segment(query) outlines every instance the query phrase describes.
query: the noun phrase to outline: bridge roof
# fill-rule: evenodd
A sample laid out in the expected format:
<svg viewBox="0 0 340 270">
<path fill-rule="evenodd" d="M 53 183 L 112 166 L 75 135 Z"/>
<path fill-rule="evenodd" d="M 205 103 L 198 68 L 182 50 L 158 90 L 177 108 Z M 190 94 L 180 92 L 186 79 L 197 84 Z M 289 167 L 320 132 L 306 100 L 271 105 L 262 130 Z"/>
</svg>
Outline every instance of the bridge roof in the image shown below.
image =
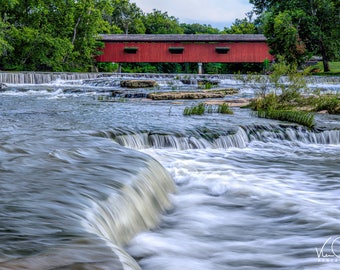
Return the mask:
<svg viewBox="0 0 340 270">
<path fill-rule="evenodd" d="M 101 41 L 112 42 L 251 42 L 266 41 L 265 35 L 259 34 L 101 34 L 99 36 Z"/>
</svg>

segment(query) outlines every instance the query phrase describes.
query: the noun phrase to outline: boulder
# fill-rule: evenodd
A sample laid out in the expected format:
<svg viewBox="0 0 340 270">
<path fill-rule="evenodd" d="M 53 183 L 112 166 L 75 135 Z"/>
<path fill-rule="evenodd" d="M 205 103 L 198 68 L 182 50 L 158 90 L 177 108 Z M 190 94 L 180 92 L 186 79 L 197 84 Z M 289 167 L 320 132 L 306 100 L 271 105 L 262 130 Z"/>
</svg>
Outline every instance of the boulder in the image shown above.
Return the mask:
<svg viewBox="0 0 340 270">
<path fill-rule="evenodd" d="M 120 82 L 120 86 L 122 87 L 131 88 L 148 88 L 157 86 L 157 82 L 153 80 L 123 80 Z"/>
<path fill-rule="evenodd" d="M 7 85 L 3 83 L 0 83 L 0 90 L 1 90 L 7 87 Z"/>
</svg>

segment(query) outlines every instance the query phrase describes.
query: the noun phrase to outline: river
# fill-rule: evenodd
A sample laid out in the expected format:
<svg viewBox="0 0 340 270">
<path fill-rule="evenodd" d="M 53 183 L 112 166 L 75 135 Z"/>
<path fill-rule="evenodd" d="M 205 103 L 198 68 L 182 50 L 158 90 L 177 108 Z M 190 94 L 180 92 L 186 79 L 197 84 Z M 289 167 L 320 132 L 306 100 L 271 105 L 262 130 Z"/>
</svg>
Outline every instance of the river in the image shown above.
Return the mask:
<svg viewBox="0 0 340 270">
<path fill-rule="evenodd" d="M 45 84 L 10 84 L 0 92 L 0 270 L 19 269 L 37 270 L 58 269 L 120 269 L 167 270 L 190 269 L 200 270 L 241 269 L 340 269 L 340 116 L 322 114 L 316 115 L 316 130 L 310 130 L 291 123 L 256 118 L 249 109 L 233 108 L 234 115 L 224 115 L 212 113 L 201 116 L 183 116 L 184 108 L 198 101 L 154 101 L 143 98 L 118 98 L 104 103 L 97 97 L 108 96 L 110 91 L 118 89 L 121 77 L 67 81 L 59 79 Z M 241 88 L 236 98 L 253 97 L 253 90 L 245 87 L 233 79 L 221 79 L 221 86 Z M 170 78 L 155 77 L 159 85 L 158 91 L 195 87 L 184 85 Z M 327 90 L 339 91 L 340 83 L 314 81 L 310 87 L 317 85 Z"/>
</svg>

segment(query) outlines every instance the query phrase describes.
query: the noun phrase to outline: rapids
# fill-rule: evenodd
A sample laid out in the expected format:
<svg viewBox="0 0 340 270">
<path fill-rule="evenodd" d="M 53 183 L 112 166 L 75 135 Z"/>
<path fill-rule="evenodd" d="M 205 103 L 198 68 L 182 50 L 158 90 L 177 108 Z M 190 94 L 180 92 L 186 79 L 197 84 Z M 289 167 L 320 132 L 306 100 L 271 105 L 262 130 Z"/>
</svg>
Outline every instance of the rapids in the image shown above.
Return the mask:
<svg viewBox="0 0 340 270">
<path fill-rule="evenodd" d="M 183 116 L 183 109 L 196 101 L 151 101 L 143 98 L 119 99 L 109 102 L 101 102 L 97 98 L 119 88 L 120 76 L 97 78 L 90 77 L 65 79 L 52 77 L 53 83 L 34 75 L 42 84 L 22 84 L 13 79 L 0 93 L 0 270 L 19 269 L 37 270 L 58 269 L 140 269 L 147 270 L 214 269 L 340 269 L 340 116 L 316 114 L 316 128 L 312 130 L 291 123 L 256 118 L 249 109 L 233 108 L 234 115 L 207 114 L 202 116 Z M 196 86 L 174 82 L 171 76 L 166 77 L 152 75 L 159 85 L 158 91 L 189 89 Z M 247 97 L 254 95 L 253 90 L 243 86 L 230 75 L 220 79 L 221 86 L 239 88 L 239 94 L 228 98 Z M 327 81 L 310 81 L 311 87 L 322 86 L 324 91 L 338 91 L 340 84 L 335 78 Z M 154 91 L 143 88 L 143 92 Z"/>
</svg>

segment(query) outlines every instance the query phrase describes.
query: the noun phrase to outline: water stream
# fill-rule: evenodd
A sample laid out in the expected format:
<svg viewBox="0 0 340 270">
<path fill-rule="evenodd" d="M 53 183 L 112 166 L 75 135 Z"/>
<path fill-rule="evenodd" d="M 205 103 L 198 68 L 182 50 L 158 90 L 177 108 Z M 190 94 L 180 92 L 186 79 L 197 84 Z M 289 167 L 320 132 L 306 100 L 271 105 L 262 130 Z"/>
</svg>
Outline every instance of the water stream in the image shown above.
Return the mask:
<svg viewBox="0 0 340 270">
<path fill-rule="evenodd" d="M 14 81 L 0 92 L 0 270 L 17 269 L 39 270 L 56 269 L 134 269 L 152 270 L 205 269 L 340 269 L 340 115 L 316 115 L 316 129 L 312 130 L 290 123 L 256 118 L 249 109 L 233 108 L 234 115 L 207 114 L 200 116 L 183 116 L 183 109 L 197 101 L 153 101 L 142 98 L 125 99 L 112 102 L 101 102 L 98 97 L 119 89 L 120 77 L 58 79 L 40 84 L 21 84 Z M 196 86 L 153 75 L 159 83 L 158 91 L 184 89 L 189 90 Z M 253 91 L 230 77 L 221 79 L 220 86 L 239 88 L 240 93 L 227 99 L 253 96 Z M 317 82 L 325 90 L 338 91 L 340 84 L 333 81 Z"/>
</svg>

